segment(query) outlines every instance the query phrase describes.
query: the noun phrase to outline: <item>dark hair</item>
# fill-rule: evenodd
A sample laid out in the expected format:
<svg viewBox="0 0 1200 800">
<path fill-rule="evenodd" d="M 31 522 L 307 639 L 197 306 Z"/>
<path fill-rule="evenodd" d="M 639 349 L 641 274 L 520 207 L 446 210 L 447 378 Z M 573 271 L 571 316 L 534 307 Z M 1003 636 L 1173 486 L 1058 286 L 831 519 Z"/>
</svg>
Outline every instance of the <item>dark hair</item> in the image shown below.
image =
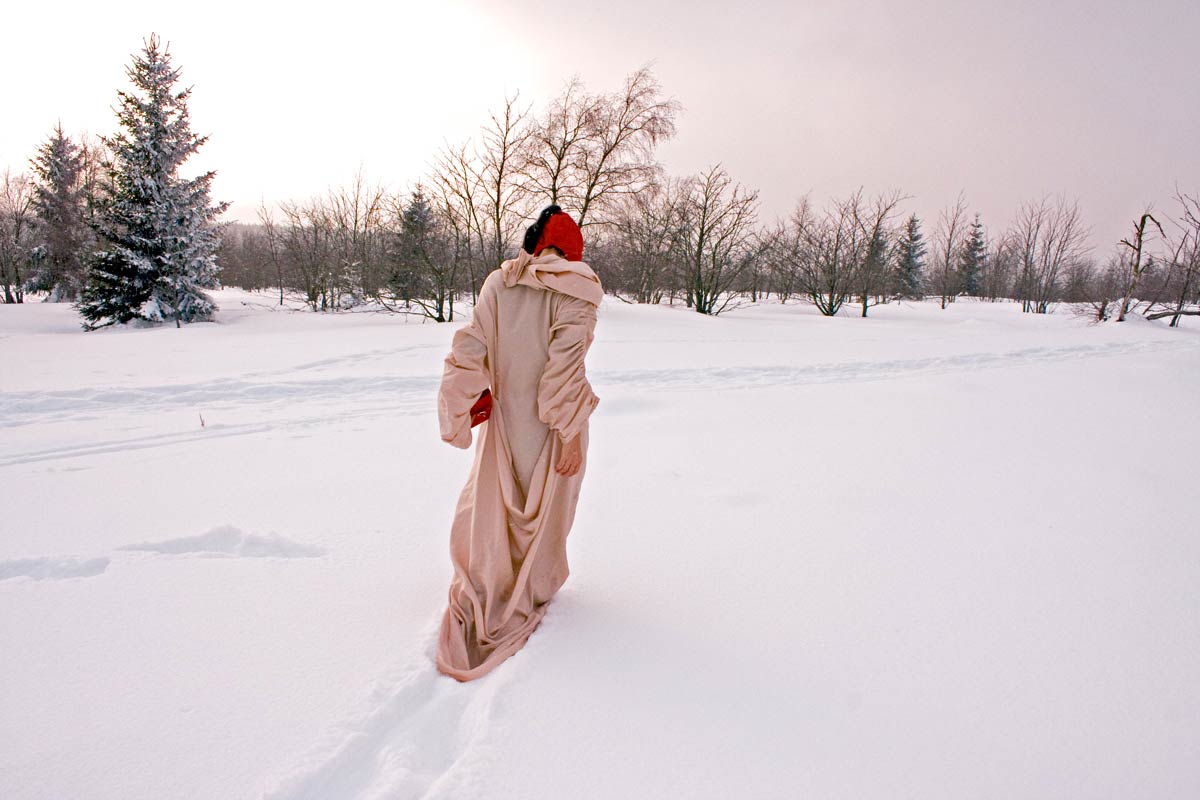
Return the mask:
<svg viewBox="0 0 1200 800">
<path fill-rule="evenodd" d="M 546 207 L 539 215 L 537 219 L 532 225 L 527 228 L 523 243 L 523 249 L 532 256 L 537 254 L 533 251 L 539 240 L 547 222 L 553 215 L 562 212 L 562 208 L 555 203 Z"/>
</svg>

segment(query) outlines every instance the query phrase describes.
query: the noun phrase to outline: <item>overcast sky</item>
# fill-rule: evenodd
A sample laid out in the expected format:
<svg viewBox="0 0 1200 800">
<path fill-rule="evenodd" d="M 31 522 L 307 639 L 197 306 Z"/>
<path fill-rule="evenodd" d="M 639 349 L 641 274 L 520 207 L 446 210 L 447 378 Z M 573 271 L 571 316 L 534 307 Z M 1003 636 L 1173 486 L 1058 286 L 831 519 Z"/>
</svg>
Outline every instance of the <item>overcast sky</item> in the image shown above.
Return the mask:
<svg viewBox="0 0 1200 800">
<path fill-rule="evenodd" d="M 869 192 L 901 188 L 931 232 L 938 210 L 961 192 L 990 228 L 1003 228 L 1021 201 L 1059 192 L 1079 201 L 1099 255 L 1105 254 L 1147 202 L 1167 210 L 1176 184 L 1188 192 L 1200 191 L 1200 1 L 1056 2 L 931 0 L 730 3 L 654 0 L 374 3 L 340 0 L 315 13 L 300 4 L 127 2 L 60 4 L 24 0 L 6 11 L 0 58 L 5 89 L 0 164 L 21 169 L 59 118 L 69 133 L 111 133 L 116 89 L 126 87 L 125 67 L 147 33 L 159 32 L 193 90 L 193 128 L 212 137 L 193 165 L 218 170 L 214 196 L 232 202 L 231 217 L 251 220 L 259 202 L 305 197 L 350 179 L 361 164 L 369 178 L 402 189 L 419 179 L 442 142 L 468 138 L 508 92 L 539 106 L 576 73 L 592 91 L 617 90 L 626 74 L 649 62 L 668 93 L 684 106 L 677 137 L 659 155 L 672 174 L 688 174 L 720 161 L 736 179 L 761 191 L 763 219 L 786 214 L 805 192 L 819 202 L 863 186 Z"/>
</svg>

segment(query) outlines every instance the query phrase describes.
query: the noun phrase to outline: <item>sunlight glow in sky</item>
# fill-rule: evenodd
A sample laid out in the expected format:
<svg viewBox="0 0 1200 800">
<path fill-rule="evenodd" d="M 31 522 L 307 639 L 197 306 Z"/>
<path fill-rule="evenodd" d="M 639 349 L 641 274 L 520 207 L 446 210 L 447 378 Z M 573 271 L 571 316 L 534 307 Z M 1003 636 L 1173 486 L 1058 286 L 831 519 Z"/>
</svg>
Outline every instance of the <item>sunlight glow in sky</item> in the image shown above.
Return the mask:
<svg viewBox="0 0 1200 800">
<path fill-rule="evenodd" d="M 314 13 L 299 5 L 215 2 L 183 5 L 118 1 L 110 4 L 28 3 L 8 12 L 0 63 L 7 81 L 0 164 L 20 170 L 59 118 L 69 133 L 111 133 L 117 88 L 126 88 L 124 67 L 150 31 L 163 35 L 194 94 L 191 107 L 194 129 L 212 137 L 192 166 L 217 169 L 214 197 L 233 201 L 232 218 L 253 220 L 258 202 L 303 198 L 350 180 L 360 165 L 370 180 L 400 189 L 420 179 L 442 142 L 468 138 L 508 92 L 539 108 L 576 72 L 592 91 L 615 90 L 627 73 L 650 61 L 666 91 L 684 105 L 678 136 L 659 153 L 670 172 L 683 175 L 721 161 L 736 179 L 761 191 L 763 219 L 787 214 L 800 196 L 810 191 L 817 203 L 864 186 L 868 193 L 898 188 L 931 230 L 938 210 L 962 192 L 991 228 L 1006 226 L 1020 202 L 1060 192 L 1079 200 L 1099 255 L 1104 255 L 1148 202 L 1169 210 L 1174 189 L 1200 191 L 1200 91 L 1196 87 L 1195 33 L 1200 29 L 1200 4 L 1190 0 L 1154 0 L 1134 7 L 1109 0 L 1098 2 L 764 2 L 744 10 L 727 3 L 617 0 L 576 5 L 527 2 L 339 2 Z"/>
</svg>

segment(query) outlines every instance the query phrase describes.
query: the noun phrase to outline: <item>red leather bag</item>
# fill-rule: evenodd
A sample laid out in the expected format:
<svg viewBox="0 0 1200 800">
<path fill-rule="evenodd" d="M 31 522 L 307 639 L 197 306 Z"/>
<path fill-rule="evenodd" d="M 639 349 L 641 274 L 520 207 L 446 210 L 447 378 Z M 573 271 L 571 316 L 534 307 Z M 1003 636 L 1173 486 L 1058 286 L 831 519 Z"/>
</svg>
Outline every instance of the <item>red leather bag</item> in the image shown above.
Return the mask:
<svg viewBox="0 0 1200 800">
<path fill-rule="evenodd" d="M 492 408 L 492 397 L 489 389 L 485 389 L 470 410 L 471 422 L 471 427 L 474 427 L 486 421 L 490 416 Z"/>
</svg>

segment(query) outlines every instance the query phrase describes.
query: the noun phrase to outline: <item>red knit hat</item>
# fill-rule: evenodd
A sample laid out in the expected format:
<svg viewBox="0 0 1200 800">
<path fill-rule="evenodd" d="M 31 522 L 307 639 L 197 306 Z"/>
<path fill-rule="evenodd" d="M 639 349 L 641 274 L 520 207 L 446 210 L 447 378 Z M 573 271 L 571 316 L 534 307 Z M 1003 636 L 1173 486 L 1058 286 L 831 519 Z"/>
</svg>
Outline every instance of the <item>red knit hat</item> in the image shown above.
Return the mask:
<svg viewBox="0 0 1200 800">
<path fill-rule="evenodd" d="M 580 228 L 569 214 L 561 212 L 552 215 L 547 221 L 535 247 L 534 254 L 540 254 L 543 248 L 551 246 L 557 247 L 569 261 L 582 261 L 584 242 Z"/>
</svg>

